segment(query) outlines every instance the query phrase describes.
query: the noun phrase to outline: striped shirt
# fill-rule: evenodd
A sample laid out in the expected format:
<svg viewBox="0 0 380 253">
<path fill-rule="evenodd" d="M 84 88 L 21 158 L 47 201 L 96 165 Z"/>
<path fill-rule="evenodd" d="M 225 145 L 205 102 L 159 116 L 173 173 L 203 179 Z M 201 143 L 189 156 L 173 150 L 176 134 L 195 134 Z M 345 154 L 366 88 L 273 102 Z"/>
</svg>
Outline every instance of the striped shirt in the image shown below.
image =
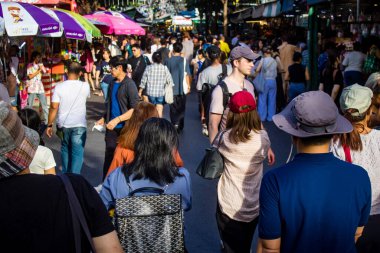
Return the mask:
<svg viewBox="0 0 380 253">
<path fill-rule="evenodd" d="M 259 194 L 261 182 L 263 175 L 263 162 L 267 155 L 268 150 L 270 146 L 270 141 L 266 131 L 261 129 L 258 133 L 251 131 L 249 135 L 251 139 L 246 142 L 241 142 L 237 144 L 230 142 L 229 137 L 231 130 L 227 130 L 222 138 L 221 144 L 218 151 L 223 155 L 225 168 L 218 184 L 218 201 L 221 211 L 233 220 L 244 222 L 250 222 L 259 215 Z"/>
<path fill-rule="evenodd" d="M 147 66 L 143 74 L 140 86 L 140 88 L 145 89 L 146 89 L 146 94 L 149 96 L 156 97 L 160 97 L 164 96 L 165 92 L 165 87 L 166 85 L 170 85 L 174 86 L 173 80 L 171 75 L 168 69 L 165 65 L 161 64 L 154 63 L 154 64 Z"/>
</svg>

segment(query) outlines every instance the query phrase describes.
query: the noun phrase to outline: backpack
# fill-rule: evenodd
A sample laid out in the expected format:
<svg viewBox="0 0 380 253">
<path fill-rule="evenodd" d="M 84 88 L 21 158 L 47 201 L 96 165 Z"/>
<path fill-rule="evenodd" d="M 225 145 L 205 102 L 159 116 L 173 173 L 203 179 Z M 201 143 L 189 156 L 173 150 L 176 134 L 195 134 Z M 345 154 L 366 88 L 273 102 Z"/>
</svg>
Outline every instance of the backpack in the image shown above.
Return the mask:
<svg viewBox="0 0 380 253">
<path fill-rule="evenodd" d="M 224 64 L 222 64 L 222 73 L 219 74 L 218 78 L 219 82 L 215 85 L 213 85 L 208 83 L 204 83 L 202 86 L 201 95 L 202 103 L 204 107 L 205 113 L 206 123 L 208 127 L 209 119 L 209 114 L 210 106 L 212 99 L 212 94 L 214 90 L 217 86 L 221 86 L 223 93 L 223 106 L 224 110 L 226 109 L 229 99 L 231 95 L 228 90 L 228 88 L 226 84 L 223 80 L 227 75 L 227 66 Z"/>
<path fill-rule="evenodd" d="M 185 252 L 184 243 L 184 227 L 182 203 L 182 196 L 179 194 L 165 194 L 166 186 L 164 188 L 144 187 L 136 189 L 132 188 L 128 173 L 123 167 L 126 181 L 128 185 L 129 193 L 127 197 L 116 199 L 114 218 L 114 224 L 121 244 L 125 252 L 156 252 L 179 253 Z"/>
</svg>

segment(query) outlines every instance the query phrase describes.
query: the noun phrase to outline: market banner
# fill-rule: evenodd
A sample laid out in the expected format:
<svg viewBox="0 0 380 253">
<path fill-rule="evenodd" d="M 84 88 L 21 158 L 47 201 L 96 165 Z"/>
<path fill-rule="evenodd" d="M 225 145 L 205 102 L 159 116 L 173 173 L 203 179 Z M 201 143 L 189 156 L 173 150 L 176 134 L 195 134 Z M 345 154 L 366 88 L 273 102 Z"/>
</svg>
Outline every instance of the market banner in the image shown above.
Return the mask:
<svg viewBox="0 0 380 253">
<path fill-rule="evenodd" d="M 274 17 L 278 16 L 281 12 L 281 2 L 279 1 L 275 2 L 269 4 L 266 4 L 264 9 L 263 16 L 264 17 Z"/>
</svg>

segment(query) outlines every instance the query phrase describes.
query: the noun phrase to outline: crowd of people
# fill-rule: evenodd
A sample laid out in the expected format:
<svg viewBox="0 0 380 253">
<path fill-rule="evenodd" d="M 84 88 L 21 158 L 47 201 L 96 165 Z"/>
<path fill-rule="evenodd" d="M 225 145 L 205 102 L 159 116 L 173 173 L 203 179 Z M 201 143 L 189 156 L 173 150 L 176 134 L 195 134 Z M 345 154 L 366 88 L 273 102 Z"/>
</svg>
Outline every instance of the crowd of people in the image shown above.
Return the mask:
<svg viewBox="0 0 380 253">
<path fill-rule="evenodd" d="M 230 40 L 221 35 L 201 37 L 184 32 L 181 36 L 156 36 L 152 39 L 111 37 L 110 45 L 85 45 L 79 61 L 69 62 L 66 67 L 66 80 L 56 85 L 49 110 L 41 77 L 46 72 L 40 52 L 33 52 L 27 70 L 28 108 L 20 108 L 17 97 L 18 73 L 17 46 L 11 48 L 6 87 L 0 83 L 0 199 L 4 204 L 0 211 L 0 242 L 9 252 L 89 252 L 91 244 L 82 236 L 81 251 L 77 251 L 71 232 L 75 228 L 70 211 L 71 206 L 60 177 L 54 174 L 67 173 L 82 207 L 96 252 L 123 252 L 111 219 L 117 200 L 129 196 L 133 189 L 144 187 L 162 188 L 165 194 L 181 194 L 183 211 L 190 211 L 192 204 L 191 178 L 178 149 L 180 135 L 184 130 L 187 95 L 192 90 L 198 93 L 199 117 L 203 135 L 207 136 L 211 145 L 217 147 L 224 160 L 224 170 L 218 182 L 216 219 L 223 252 L 250 252 L 254 233 L 257 227 L 259 236 L 257 252 L 360 252 L 380 252 L 380 160 L 378 155 L 380 151 L 380 46 L 374 42 L 365 51 L 359 42 L 353 43 L 353 49 L 349 50 L 330 41 L 326 42 L 318 59 L 319 91 L 306 91 L 310 80 L 308 50 L 304 41 L 293 45 L 288 37 L 260 39 L 238 34 Z M 95 124 L 105 132 L 105 155 L 103 167 L 103 183 L 95 189 L 80 176 L 87 135 L 87 100 L 92 94 L 102 96 L 104 100 L 104 113 Z M 263 122 L 272 122 L 281 130 L 290 135 L 297 154 L 291 161 L 263 174 L 263 163 L 267 158 L 269 165 L 275 164 L 276 156 L 271 147 L 270 133 L 266 131 Z M 55 133 L 61 140 L 61 155 L 62 171 L 58 173 L 52 151 L 44 145 L 42 135 L 50 137 Z M 169 104 L 169 120 L 163 119 L 164 104 Z M 34 109 L 36 97 L 42 108 L 41 115 Z"/>
</svg>

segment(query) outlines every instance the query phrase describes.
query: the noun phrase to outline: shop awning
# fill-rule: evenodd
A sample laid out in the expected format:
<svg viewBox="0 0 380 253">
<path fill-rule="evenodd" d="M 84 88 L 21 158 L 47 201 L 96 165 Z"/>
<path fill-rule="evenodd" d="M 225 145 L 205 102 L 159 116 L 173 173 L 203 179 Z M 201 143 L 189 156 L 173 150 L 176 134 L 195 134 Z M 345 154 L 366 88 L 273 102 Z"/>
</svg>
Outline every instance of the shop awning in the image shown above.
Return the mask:
<svg viewBox="0 0 380 253">
<path fill-rule="evenodd" d="M 261 5 L 256 7 L 253 9 L 252 15 L 252 19 L 257 19 L 263 17 L 263 13 L 265 8 L 265 5 Z"/>
<path fill-rule="evenodd" d="M 329 0 L 307 0 L 307 4 L 309 5 L 313 5 L 326 2 Z"/>
<path fill-rule="evenodd" d="M 264 11 L 263 13 L 263 17 L 274 17 L 278 16 L 281 12 L 281 2 L 279 1 L 271 3 L 265 5 Z"/>
<path fill-rule="evenodd" d="M 67 4 L 71 4 L 72 1 L 70 0 L 0 0 L 3 2 L 19 2 L 32 4 L 39 5 L 52 5 Z"/>
<path fill-rule="evenodd" d="M 283 0 L 282 5 L 281 13 L 282 12 L 288 12 L 292 10 L 293 10 L 294 6 L 294 0 Z"/>
<path fill-rule="evenodd" d="M 231 14 L 230 19 L 232 23 L 238 23 L 244 21 L 246 19 L 251 18 L 252 14 L 253 8 L 245 8 L 247 9 L 240 10 L 235 12 Z"/>
</svg>

